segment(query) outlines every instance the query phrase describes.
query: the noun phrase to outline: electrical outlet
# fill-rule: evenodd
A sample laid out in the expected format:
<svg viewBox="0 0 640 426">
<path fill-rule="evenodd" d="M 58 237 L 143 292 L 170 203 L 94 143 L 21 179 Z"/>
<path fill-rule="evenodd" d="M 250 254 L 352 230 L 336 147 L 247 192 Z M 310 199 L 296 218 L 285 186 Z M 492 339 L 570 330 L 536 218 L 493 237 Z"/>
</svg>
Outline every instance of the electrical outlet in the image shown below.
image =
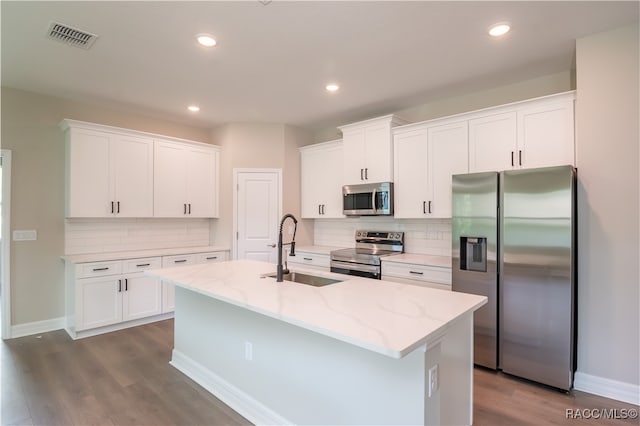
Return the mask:
<svg viewBox="0 0 640 426">
<path fill-rule="evenodd" d="M 253 357 L 253 350 L 252 343 L 247 341 L 245 343 L 245 359 L 248 361 L 252 361 Z"/>
<path fill-rule="evenodd" d="M 432 397 L 433 394 L 438 390 L 439 386 L 439 379 L 438 374 L 439 376 L 438 364 L 435 365 L 428 370 L 428 397 Z"/>
</svg>

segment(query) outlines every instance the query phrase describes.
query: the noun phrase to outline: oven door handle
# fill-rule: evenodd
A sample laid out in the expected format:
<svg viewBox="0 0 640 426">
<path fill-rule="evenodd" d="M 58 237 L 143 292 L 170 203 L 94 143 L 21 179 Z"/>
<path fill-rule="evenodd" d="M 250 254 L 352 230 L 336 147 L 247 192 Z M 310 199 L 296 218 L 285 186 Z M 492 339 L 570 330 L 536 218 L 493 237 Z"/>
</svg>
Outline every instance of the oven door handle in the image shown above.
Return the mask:
<svg viewBox="0 0 640 426">
<path fill-rule="evenodd" d="M 333 267 L 342 269 L 373 273 L 379 273 L 379 266 L 370 265 L 355 263 L 333 260 L 332 259 L 329 266 L 333 268 Z"/>
</svg>

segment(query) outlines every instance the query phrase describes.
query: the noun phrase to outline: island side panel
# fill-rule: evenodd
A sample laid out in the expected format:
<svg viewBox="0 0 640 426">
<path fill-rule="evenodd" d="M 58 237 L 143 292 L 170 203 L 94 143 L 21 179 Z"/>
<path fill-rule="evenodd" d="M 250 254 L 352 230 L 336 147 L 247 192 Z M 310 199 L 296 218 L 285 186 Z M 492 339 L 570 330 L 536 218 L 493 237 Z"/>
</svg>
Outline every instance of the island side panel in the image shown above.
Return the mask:
<svg viewBox="0 0 640 426">
<path fill-rule="evenodd" d="M 329 424 L 431 424 L 439 422 L 439 391 L 430 399 L 426 399 L 426 366 L 439 362 L 440 346 L 431 351 L 416 350 L 402 359 L 395 359 L 345 343 L 245 309 L 225 303 L 181 287 L 176 287 L 176 296 L 174 352 L 172 363 L 253 422 L 262 423 Z M 251 344 L 251 360 L 247 360 L 247 343 Z"/>
</svg>

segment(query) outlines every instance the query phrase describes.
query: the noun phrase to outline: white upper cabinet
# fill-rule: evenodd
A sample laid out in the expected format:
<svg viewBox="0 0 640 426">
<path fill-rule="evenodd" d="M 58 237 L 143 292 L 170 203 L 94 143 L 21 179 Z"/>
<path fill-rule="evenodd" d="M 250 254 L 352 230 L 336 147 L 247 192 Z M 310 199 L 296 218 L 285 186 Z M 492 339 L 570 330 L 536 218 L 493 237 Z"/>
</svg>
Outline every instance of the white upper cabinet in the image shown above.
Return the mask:
<svg viewBox="0 0 640 426">
<path fill-rule="evenodd" d="M 211 146 L 190 144 L 165 140 L 155 140 L 154 167 L 154 217 L 192 217 L 209 218 L 218 216 L 218 171 L 219 163 L 217 147 Z"/>
<path fill-rule="evenodd" d="M 400 218 L 451 218 L 451 175 L 468 172 L 467 146 L 468 138 L 468 129 L 466 120 L 452 123 L 435 122 L 409 126 L 394 130 L 394 216 Z"/>
<path fill-rule="evenodd" d="M 144 137 L 133 136 L 81 127 L 74 127 L 74 122 L 65 123 L 66 136 L 66 217 L 151 217 L 153 212 L 153 139 Z"/>
<path fill-rule="evenodd" d="M 569 164 L 575 165 L 574 120 L 574 104 L 575 94 L 571 92 L 517 103 L 475 113 L 469 121 L 469 166 L 470 172 L 498 171 L 511 169 L 543 167 Z"/>
<path fill-rule="evenodd" d="M 344 157 L 342 140 L 338 140 L 300 148 L 301 160 L 301 213 L 303 218 L 343 218 L 342 210 L 343 161 Z"/>
<path fill-rule="evenodd" d="M 393 150 L 391 128 L 397 125 L 404 124 L 405 121 L 393 115 L 385 116 L 339 127 L 343 135 L 344 162 L 343 166 L 344 170 L 343 181 L 346 185 L 365 183 L 388 182 L 393 181 Z"/>
</svg>

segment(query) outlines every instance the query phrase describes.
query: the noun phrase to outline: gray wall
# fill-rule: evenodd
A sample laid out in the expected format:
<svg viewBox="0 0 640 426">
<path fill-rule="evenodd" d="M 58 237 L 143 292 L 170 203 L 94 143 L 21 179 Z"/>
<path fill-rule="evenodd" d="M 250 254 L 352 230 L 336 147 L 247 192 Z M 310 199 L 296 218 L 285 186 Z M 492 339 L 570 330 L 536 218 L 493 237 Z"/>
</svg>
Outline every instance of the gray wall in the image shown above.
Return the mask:
<svg viewBox="0 0 640 426">
<path fill-rule="evenodd" d="M 636 385 L 640 385 L 639 276 L 640 245 L 639 236 L 639 91 L 639 33 L 637 25 L 582 38 L 577 41 L 577 87 L 578 93 L 576 113 L 577 162 L 579 182 L 578 206 L 579 212 L 578 371 L 590 375 Z"/>
<path fill-rule="evenodd" d="M 209 130 L 177 124 L 123 111 L 69 101 L 2 87 L 1 132 L 1 147 L 12 151 L 11 229 L 36 229 L 38 234 L 37 241 L 11 242 L 11 303 L 12 325 L 58 318 L 64 315 L 63 266 L 60 256 L 64 254 L 64 134 L 57 126 L 63 118 L 75 119 L 205 142 L 209 142 L 210 134 Z"/>
</svg>

